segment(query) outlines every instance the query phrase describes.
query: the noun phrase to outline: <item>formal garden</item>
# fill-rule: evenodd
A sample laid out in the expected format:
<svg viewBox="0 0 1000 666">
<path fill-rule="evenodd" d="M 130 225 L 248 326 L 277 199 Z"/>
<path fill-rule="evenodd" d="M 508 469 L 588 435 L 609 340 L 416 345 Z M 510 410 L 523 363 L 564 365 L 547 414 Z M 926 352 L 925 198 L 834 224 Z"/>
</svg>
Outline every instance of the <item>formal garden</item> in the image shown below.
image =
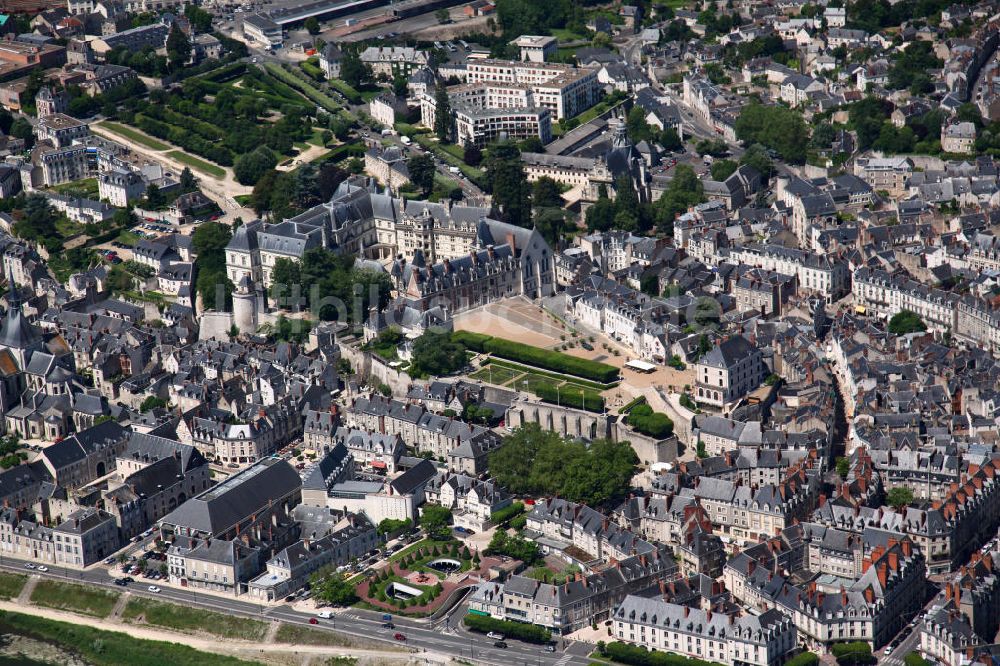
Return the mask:
<svg viewBox="0 0 1000 666">
<path fill-rule="evenodd" d="M 489 565 L 480 556 L 457 541 L 443 542 L 426 541 L 407 551 L 388 566 L 358 584 L 356 592 L 362 606 L 367 606 L 380 610 L 390 610 L 404 615 L 425 616 L 435 611 L 453 590 L 466 584 L 463 574 L 477 570 L 481 571 Z"/>
</svg>

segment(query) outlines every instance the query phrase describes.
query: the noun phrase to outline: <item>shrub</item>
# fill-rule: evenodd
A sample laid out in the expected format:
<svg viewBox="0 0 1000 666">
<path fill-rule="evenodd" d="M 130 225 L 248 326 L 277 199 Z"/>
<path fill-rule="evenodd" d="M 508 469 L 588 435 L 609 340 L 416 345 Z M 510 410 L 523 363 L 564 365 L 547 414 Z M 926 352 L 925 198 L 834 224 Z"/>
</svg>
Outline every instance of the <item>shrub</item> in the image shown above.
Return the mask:
<svg viewBox="0 0 1000 666">
<path fill-rule="evenodd" d="M 463 344 L 467 349 L 481 353 L 485 351 L 485 345 L 491 338 L 491 336 L 467 331 L 455 331 L 452 335 L 452 340 Z"/>
<path fill-rule="evenodd" d="M 640 433 L 658 439 L 668 438 L 673 432 L 673 422 L 668 416 L 662 413 L 654 412 L 648 404 L 641 404 L 634 407 L 628 415 L 625 421 Z"/>
<path fill-rule="evenodd" d="M 558 390 L 550 384 L 538 384 L 531 389 L 543 401 L 564 406 L 595 412 L 604 412 L 604 400 L 599 392 L 589 389 L 583 389 L 572 386 L 562 386 Z"/>
<path fill-rule="evenodd" d="M 521 502 L 514 502 L 509 506 L 492 513 L 491 516 L 491 521 L 495 524 L 501 524 L 523 513 L 525 509 L 525 505 Z"/>
<path fill-rule="evenodd" d="M 642 647 L 619 642 L 613 642 L 605 645 L 602 655 L 616 662 L 637 666 L 712 666 L 713 662 L 692 658 L 684 657 L 676 654 L 659 652 L 651 652 Z"/>
</svg>

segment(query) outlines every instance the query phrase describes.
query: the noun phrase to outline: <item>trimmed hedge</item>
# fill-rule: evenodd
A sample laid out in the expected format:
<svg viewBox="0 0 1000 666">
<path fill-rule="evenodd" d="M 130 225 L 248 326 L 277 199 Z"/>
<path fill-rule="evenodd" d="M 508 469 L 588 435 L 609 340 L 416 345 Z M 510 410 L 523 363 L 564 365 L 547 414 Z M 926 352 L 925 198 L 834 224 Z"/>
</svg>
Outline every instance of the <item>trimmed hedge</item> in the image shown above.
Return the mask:
<svg viewBox="0 0 1000 666">
<path fill-rule="evenodd" d="M 685 657 L 677 654 L 662 652 L 649 651 L 642 647 L 619 642 L 613 642 L 606 645 L 603 654 L 614 661 L 633 666 L 715 666 L 718 662 L 711 662 L 699 659 Z"/>
<path fill-rule="evenodd" d="M 515 502 L 510 505 L 491 514 L 491 521 L 497 524 L 501 524 L 523 513 L 525 509 L 525 505 L 521 502 Z"/>
<path fill-rule="evenodd" d="M 536 644 L 545 644 L 551 641 L 551 631 L 537 625 L 519 622 L 499 620 L 491 617 L 469 614 L 464 617 L 464 623 L 470 630 L 483 633 L 496 632 L 502 633 L 504 636 Z"/>
<path fill-rule="evenodd" d="M 619 375 L 619 369 L 607 364 L 580 358 L 566 354 L 545 349 L 506 339 L 479 334 L 460 331 L 453 334 L 453 339 L 457 340 L 473 351 L 490 353 L 497 356 L 555 372 L 576 376 L 606 384 L 616 381 Z"/>
<path fill-rule="evenodd" d="M 481 353 L 485 351 L 485 344 L 493 337 L 488 335 L 466 331 L 454 331 L 451 335 L 453 341 L 459 342 L 464 345 L 467 349 Z"/>
<path fill-rule="evenodd" d="M 670 436 L 673 432 L 674 425 L 672 421 L 666 414 L 654 412 L 648 404 L 640 404 L 632 408 L 626 419 L 626 423 L 642 434 L 659 439 L 664 439 Z"/>
</svg>

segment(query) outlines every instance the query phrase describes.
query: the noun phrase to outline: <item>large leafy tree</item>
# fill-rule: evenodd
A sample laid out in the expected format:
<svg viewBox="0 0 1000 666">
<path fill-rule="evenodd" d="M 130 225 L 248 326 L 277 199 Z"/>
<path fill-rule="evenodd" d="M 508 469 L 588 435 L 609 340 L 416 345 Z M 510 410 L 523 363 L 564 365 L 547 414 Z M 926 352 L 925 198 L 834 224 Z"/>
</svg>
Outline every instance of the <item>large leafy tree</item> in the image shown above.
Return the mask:
<svg viewBox="0 0 1000 666">
<path fill-rule="evenodd" d="M 407 167 L 409 172 L 410 178 L 414 185 L 418 187 L 425 196 L 430 193 L 433 187 L 436 168 L 432 157 L 427 153 L 411 156 L 407 162 Z"/>
<path fill-rule="evenodd" d="M 174 23 L 171 27 L 167 37 L 166 46 L 168 60 L 171 66 L 176 69 L 181 67 L 191 58 L 192 48 L 190 41 L 185 33 Z"/>
<path fill-rule="evenodd" d="M 684 213 L 692 206 L 705 201 L 704 188 L 702 183 L 689 165 L 685 164 L 678 164 L 674 172 L 674 176 L 668 185 L 666 191 L 656 203 L 655 208 L 656 219 L 661 231 L 665 233 L 672 233 L 673 223 L 676 216 Z"/>
<path fill-rule="evenodd" d="M 808 128 L 799 112 L 782 106 L 765 106 L 758 103 L 752 103 L 742 110 L 736 124 L 736 133 L 738 138 L 747 144 L 759 143 L 777 152 L 784 160 L 794 163 L 804 163 L 809 137 Z"/>
<path fill-rule="evenodd" d="M 353 87 L 357 88 L 362 86 L 370 81 L 372 77 L 371 69 L 365 64 L 361 60 L 358 53 L 352 49 L 347 49 L 344 53 L 341 62 L 341 78 L 347 83 Z"/>
<path fill-rule="evenodd" d="M 578 441 L 568 440 L 551 431 L 544 430 L 537 424 L 528 424 L 516 430 L 504 440 L 503 445 L 489 455 L 489 467 L 497 482 L 515 494 L 558 495 L 572 501 L 583 502 L 593 505 L 606 505 L 619 498 L 626 492 L 638 461 L 629 443 L 597 440 L 588 445 Z"/>
<path fill-rule="evenodd" d="M 506 221 L 519 226 L 531 227 L 531 187 L 527 180 L 517 147 L 513 143 L 505 142 L 493 147 L 486 162 L 486 175 L 492 191 L 494 205 Z"/>
<path fill-rule="evenodd" d="M 225 310 L 231 306 L 231 298 L 233 286 L 226 275 L 224 250 L 232 235 L 230 227 L 217 222 L 206 222 L 198 227 L 192 236 L 192 245 L 197 255 L 195 266 L 197 274 L 196 287 L 202 301 L 202 307 L 206 309 Z"/>
<path fill-rule="evenodd" d="M 431 375 L 436 376 L 445 375 L 458 371 L 467 365 L 466 348 L 460 343 L 452 341 L 449 333 L 441 332 L 427 331 L 414 341 L 412 353 L 412 370 L 421 375 Z"/>
<path fill-rule="evenodd" d="M 425 505 L 420 518 L 420 525 L 427 533 L 431 538 L 441 540 L 447 539 L 450 535 L 450 523 L 452 519 L 452 515 L 451 511 L 444 507 L 439 505 Z"/>
</svg>

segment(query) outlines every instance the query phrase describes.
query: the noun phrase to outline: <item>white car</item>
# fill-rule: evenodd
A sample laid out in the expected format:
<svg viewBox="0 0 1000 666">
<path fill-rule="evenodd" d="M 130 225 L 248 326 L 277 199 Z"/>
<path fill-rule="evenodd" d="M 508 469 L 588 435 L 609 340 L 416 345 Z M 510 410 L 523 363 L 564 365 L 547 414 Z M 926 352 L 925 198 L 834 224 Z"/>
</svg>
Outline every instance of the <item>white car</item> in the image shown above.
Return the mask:
<svg viewBox="0 0 1000 666">
<path fill-rule="evenodd" d="M 504 635 L 500 633 L 496 632 L 490 632 L 486 635 L 488 639 L 500 641 L 504 640 Z"/>
<path fill-rule="evenodd" d="M 161 590 L 158 586 L 152 585 L 148 587 L 148 591 L 152 593 L 159 593 Z"/>
<path fill-rule="evenodd" d="M 35 565 L 29 562 L 24 565 L 26 569 L 30 569 L 31 570 L 35 569 Z"/>
<path fill-rule="evenodd" d="M 322 611 L 318 613 L 317 612 L 317 617 L 321 619 L 330 619 L 333 617 L 333 613 L 330 611 Z"/>
<path fill-rule="evenodd" d="M 48 571 L 48 567 L 44 566 L 45 565 L 41 565 L 37 567 L 37 570 L 40 572 L 46 572 Z"/>
</svg>

